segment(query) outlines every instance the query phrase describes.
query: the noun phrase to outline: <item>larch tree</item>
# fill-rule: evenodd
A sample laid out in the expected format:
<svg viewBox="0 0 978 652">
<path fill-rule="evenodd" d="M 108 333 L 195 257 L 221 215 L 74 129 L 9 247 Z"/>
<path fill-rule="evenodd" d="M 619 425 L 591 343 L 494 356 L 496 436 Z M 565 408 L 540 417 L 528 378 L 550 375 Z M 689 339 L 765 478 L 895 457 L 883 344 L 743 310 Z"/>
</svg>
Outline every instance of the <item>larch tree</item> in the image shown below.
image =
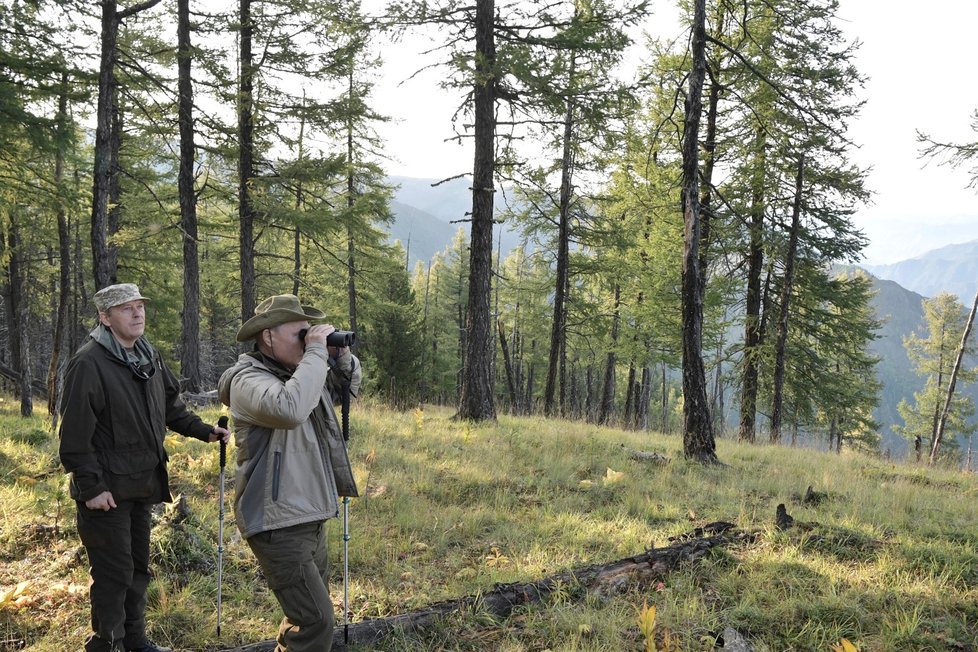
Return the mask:
<svg viewBox="0 0 978 652">
<path fill-rule="evenodd" d="M 706 463 L 717 463 L 714 437 L 708 402 L 705 373 L 702 355 L 703 295 L 700 270 L 701 222 L 699 199 L 698 151 L 699 147 L 699 127 L 702 110 L 702 93 L 706 70 L 705 46 L 706 38 L 706 13 L 705 0 L 694 0 L 690 52 L 690 73 L 687 84 L 683 130 L 682 161 L 683 177 L 682 210 L 684 221 L 682 278 L 682 328 L 684 419 L 684 456 Z"/>
<path fill-rule="evenodd" d="M 913 443 L 917 460 L 921 459 L 925 444 L 932 448 L 942 416 L 948 384 L 965 327 L 967 316 L 962 305 L 954 295 L 942 293 L 923 302 L 926 333 L 919 335 L 915 333 L 904 339 L 904 345 L 916 372 L 925 379 L 925 387 L 914 395 L 914 403 L 903 399 L 898 406 L 898 411 L 905 424 L 894 429 Z M 957 393 L 949 405 L 945 425 L 945 432 L 955 436 L 971 434 L 976 428 L 967 420 L 975 411 L 974 401 L 966 394 Z M 959 372 L 958 382 L 965 383 L 975 382 L 978 370 L 965 368 Z M 954 451 L 950 437 L 943 448 L 947 451 Z M 966 351 L 974 351 L 974 343 L 968 341 Z"/>
</svg>

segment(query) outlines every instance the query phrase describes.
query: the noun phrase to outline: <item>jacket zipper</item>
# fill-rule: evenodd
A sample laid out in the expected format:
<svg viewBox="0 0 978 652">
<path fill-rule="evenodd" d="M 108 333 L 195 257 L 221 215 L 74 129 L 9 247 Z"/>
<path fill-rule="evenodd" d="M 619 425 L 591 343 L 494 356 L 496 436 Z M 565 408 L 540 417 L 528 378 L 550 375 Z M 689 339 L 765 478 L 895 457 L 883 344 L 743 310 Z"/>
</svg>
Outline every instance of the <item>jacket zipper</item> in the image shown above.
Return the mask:
<svg viewBox="0 0 978 652">
<path fill-rule="evenodd" d="M 279 486 L 281 462 L 281 452 L 278 451 L 274 452 L 273 469 L 273 475 L 272 498 L 273 502 L 277 502 L 279 490 Z"/>
</svg>

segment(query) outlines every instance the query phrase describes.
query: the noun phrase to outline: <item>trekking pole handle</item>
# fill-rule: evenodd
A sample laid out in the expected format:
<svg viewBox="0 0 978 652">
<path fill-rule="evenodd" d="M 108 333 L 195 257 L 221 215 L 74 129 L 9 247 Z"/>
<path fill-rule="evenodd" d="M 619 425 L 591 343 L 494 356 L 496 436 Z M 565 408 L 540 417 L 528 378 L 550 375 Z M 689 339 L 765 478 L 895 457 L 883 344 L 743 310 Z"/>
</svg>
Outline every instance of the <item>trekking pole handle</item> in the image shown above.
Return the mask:
<svg viewBox="0 0 978 652">
<path fill-rule="evenodd" d="M 226 453 L 227 443 L 222 437 L 220 441 L 220 468 L 224 469 L 226 465 Z M 221 416 L 218 421 L 218 427 L 225 429 L 228 427 L 228 416 Z"/>
</svg>

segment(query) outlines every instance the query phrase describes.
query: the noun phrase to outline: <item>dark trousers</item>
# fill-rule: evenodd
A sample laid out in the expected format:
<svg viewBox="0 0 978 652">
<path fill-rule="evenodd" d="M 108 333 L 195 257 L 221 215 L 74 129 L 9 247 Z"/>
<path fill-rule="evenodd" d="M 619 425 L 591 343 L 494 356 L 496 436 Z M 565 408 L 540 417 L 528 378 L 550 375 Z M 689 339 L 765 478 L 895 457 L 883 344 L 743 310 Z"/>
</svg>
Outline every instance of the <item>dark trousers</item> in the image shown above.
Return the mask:
<svg viewBox="0 0 978 652">
<path fill-rule="evenodd" d="M 314 522 L 255 534 L 247 540 L 257 559 L 270 588 L 275 595 L 284 613 L 277 639 L 276 652 L 327 652 L 331 649 L 334 624 L 334 611 L 328 590 L 328 564 L 324 522 Z"/>
<path fill-rule="evenodd" d="M 93 581 L 90 592 L 92 628 L 94 632 L 84 647 L 89 652 L 127 650 L 145 644 L 145 623 L 146 591 L 150 578 L 149 566 L 151 515 L 151 505 L 137 502 L 120 501 L 117 507 L 106 511 L 89 509 L 81 502 L 77 503 L 77 528 L 89 559 L 91 576 Z"/>
</svg>

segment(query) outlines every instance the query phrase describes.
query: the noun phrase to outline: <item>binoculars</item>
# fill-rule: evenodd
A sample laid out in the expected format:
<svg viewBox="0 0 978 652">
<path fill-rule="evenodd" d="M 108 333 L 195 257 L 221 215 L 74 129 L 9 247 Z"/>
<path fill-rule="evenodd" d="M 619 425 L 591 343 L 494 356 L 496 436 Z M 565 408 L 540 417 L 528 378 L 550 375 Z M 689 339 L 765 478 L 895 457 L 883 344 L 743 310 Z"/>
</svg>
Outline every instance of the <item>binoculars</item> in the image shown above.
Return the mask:
<svg viewBox="0 0 978 652">
<path fill-rule="evenodd" d="M 354 345 L 356 341 L 356 332 L 336 330 L 328 335 L 326 342 L 328 346 L 343 347 L 350 347 Z M 308 329 L 303 329 L 299 331 L 299 337 L 304 343 L 306 334 Z"/>
</svg>

